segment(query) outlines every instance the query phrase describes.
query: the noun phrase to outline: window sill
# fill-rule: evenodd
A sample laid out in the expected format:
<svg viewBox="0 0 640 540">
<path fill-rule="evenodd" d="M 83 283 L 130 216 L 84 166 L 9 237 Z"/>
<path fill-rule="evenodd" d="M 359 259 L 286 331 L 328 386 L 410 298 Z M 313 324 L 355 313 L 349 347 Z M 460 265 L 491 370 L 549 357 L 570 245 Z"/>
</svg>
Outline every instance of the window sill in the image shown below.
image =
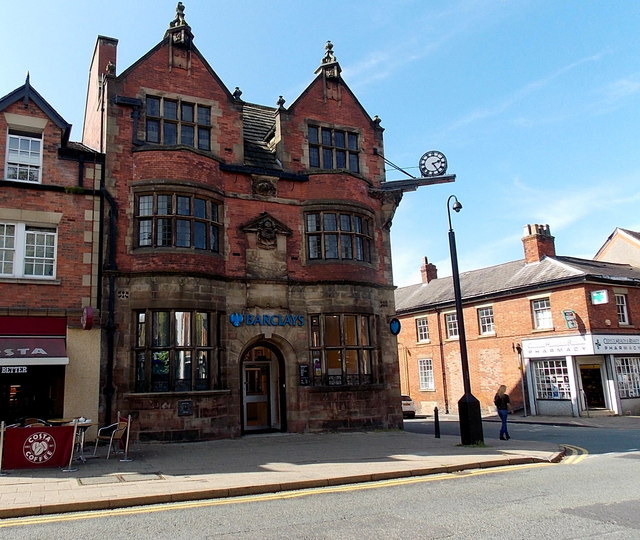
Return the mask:
<svg viewBox="0 0 640 540">
<path fill-rule="evenodd" d="M 3 178 L 4 181 L 9 182 L 24 184 L 35 185 L 39 185 L 42 183 L 41 180 L 35 181 L 24 180 L 14 179 Z"/>
<path fill-rule="evenodd" d="M 126 398 L 155 398 L 162 397 L 182 399 L 186 397 L 203 397 L 211 395 L 221 395 L 230 394 L 232 390 L 226 389 L 222 390 L 201 390 L 179 391 L 157 392 L 133 392 L 125 393 L 123 397 Z"/>
<path fill-rule="evenodd" d="M 556 331 L 555 330 L 554 326 L 549 328 L 543 328 L 535 329 L 537 328 L 532 329 L 532 333 L 544 333 Z"/>
<path fill-rule="evenodd" d="M 305 263 L 312 265 L 325 265 L 330 264 L 335 265 L 335 264 L 359 266 L 363 266 L 373 268 L 374 266 L 373 262 L 362 261 L 354 259 L 311 259 L 307 258 Z"/>
<path fill-rule="evenodd" d="M 0 277 L 0 283 L 14 283 L 34 285 L 61 285 L 61 279 L 51 278 L 46 278 L 38 279 L 34 278 L 12 277 Z"/>
<path fill-rule="evenodd" d="M 422 341 L 418 341 L 417 340 L 416 345 L 427 345 L 431 344 L 431 340 L 424 340 Z"/>
<path fill-rule="evenodd" d="M 154 247 L 144 246 L 142 247 L 135 247 L 132 251 L 133 255 L 135 255 L 165 253 L 179 253 L 183 254 L 186 252 L 196 255 L 202 255 L 219 257 L 222 255 L 218 252 L 216 252 L 205 249 L 198 249 L 191 247 L 174 247 L 170 246 Z"/>
<path fill-rule="evenodd" d="M 492 338 L 496 337 L 496 332 L 493 332 L 489 333 L 479 334 L 478 336 L 480 339 L 485 338 Z"/>
<path fill-rule="evenodd" d="M 310 392 L 316 393 L 337 392 L 345 392 L 361 390 L 379 390 L 384 389 L 384 385 L 379 383 L 373 383 L 369 384 L 349 385 L 339 385 L 331 386 L 327 385 L 319 386 L 306 386 L 300 388 L 306 388 Z"/>
<path fill-rule="evenodd" d="M 424 392 L 435 393 L 436 391 L 436 389 L 421 389 L 423 388 L 419 389 L 420 392 Z"/>
</svg>

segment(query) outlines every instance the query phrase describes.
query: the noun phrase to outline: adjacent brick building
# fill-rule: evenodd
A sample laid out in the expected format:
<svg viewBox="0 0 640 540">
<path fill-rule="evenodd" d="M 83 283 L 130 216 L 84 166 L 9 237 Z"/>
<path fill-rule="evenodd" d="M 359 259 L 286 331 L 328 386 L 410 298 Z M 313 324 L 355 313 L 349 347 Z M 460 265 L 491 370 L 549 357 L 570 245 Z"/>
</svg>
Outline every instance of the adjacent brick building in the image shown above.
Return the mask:
<svg viewBox="0 0 640 540">
<path fill-rule="evenodd" d="M 101 154 L 81 144 L 69 141 L 71 127 L 31 85 L 28 76 L 25 84 L 0 99 L 0 154 L 3 158 L 0 180 L 0 419 L 9 424 L 28 417 L 51 418 L 82 416 L 97 418 L 100 356 L 100 330 L 91 328 L 93 309 L 99 304 L 100 286 L 99 232 L 101 207 L 100 186 L 103 158 Z"/>
<path fill-rule="evenodd" d="M 527 225 L 523 239 L 524 259 L 460 274 L 472 393 L 479 399 L 484 412 L 493 412 L 493 397 L 499 385 L 505 384 L 515 408 L 526 408 L 527 414 L 574 415 L 592 414 L 597 410 L 612 414 L 640 414 L 640 268 L 629 263 L 589 260 L 556 255 L 555 242 L 548 225 Z M 403 328 L 398 337 L 402 393 L 411 394 L 421 414 L 432 414 L 435 406 L 441 411 L 454 412 L 463 389 L 452 278 L 437 278 L 437 269 L 425 259 L 422 268 L 422 283 L 397 289 L 395 306 Z M 627 232 L 627 237 L 637 238 L 637 233 Z"/>
<path fill-rule="evenodd" d="M 118 409 L 134 415 L 134 438 L 176 440 L 229 437 L 262 430 L 301 432 L 333 429 L 396 428 L 402 426 L 396 340 L 388 328 L 395 311 L 389 236 L 391 219 L 405 189 L 413 189 L 422 182 L 385 183 L 382 131 L 379 118 L 371 118 L 345 83 L 330 43 L 311 83 L 289 107 L 281 97 L 274 108 L 243 102 L 240 89 L 229 91 L 195 45 L 181 3 L 161 42 L 125 70 L 117 70 L 117 39 L 99 36 L 91 64 L 83 143 L 106 155 L 105 180 L 105 262 L 102 320 L 104 332 L 102 372 L 101 417 L 111 419 Z"/>
</svg>

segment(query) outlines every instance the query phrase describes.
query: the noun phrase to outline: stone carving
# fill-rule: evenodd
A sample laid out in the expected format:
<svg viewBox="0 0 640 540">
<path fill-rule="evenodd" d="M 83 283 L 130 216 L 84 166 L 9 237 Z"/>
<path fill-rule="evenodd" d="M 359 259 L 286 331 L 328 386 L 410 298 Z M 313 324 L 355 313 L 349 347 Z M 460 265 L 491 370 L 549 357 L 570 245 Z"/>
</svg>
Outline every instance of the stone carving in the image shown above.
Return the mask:
<svg viewBox="0 0 640 540">
<path fill-rule="evenodd" d="M 252 187 L 253 193 L 257 195 L 268 196 L 276 196 L 276 181 L 265 177 L 254 177 L 252 181 Z"/>
<path fill-rule="evenodd" d="M 176 18 L 170 22 L 170 28 L 186 25 L 184 10 L 185 8 L 182 2 L 178 2 L 176 9 Z"/>
<path fill-rule="evenodd" d="M 275 249 L 277 244 L 277 232 L 274 224 L 272 220 L 267 218 L 258 224 L 257 235 L 257 247 L 264 249 Z"/>
</svg>

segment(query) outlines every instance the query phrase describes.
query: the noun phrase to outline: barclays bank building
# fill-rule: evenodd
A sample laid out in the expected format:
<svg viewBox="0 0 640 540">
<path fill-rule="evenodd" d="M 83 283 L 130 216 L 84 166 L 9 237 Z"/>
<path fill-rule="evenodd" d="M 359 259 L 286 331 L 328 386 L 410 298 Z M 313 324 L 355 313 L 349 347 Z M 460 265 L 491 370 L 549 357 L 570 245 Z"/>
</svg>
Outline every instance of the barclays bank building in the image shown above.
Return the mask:
<svg viewBox="0 0 640 540">
<path fill-rule="evenodd" d="M 160 42 L 131 65 L 120 69 L 117 57 L 117 40 L 99 35 L 91 64 L 83 144 L 105 153 L 104 267 L 101 312 L 102 343 L 100 419 L 114 418 L 117 411 L 133 415 L 132 436 L 139 440 L 196 440 L 232 437 L 259 431 L 299 432 L 399 428 L 402 424 L 396 339 L 388 324 L 395 315 L 390 243 L 391 221 L 405 189 L 416 189 L 404 181 L 402 189 L 386 182 L 381 120 L 368 114 L 344 81 L 330 41 L 309 84 L 289 105 L 282 96 L 272 107 L 245 102 L 239 87 L 229 91 L 197 47 L 181 3 Z"/>
</svg>

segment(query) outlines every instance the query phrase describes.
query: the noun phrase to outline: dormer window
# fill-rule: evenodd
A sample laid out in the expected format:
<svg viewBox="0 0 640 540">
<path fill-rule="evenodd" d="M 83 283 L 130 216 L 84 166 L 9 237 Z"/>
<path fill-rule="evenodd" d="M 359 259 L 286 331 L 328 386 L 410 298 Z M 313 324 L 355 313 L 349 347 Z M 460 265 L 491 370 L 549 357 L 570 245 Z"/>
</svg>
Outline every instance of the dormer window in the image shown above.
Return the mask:
<svg viewBox="0 0 640 540">
<path fill-rule="evenodd" d="M 309 126 L 308 130 L 309 152 L 309 165 L 311 168 L 332 169 L 345 169 L 357 173 L 359 172 L 359 153 L 358 134 L 354 132 L 343 130 L 317 126 Z"/>
<path fill-rule="evenodd" d="M 39 134 L 9 130 L 5 172 L 5 176 L 7 180 L 13 180 L 36 183 L 41 183 L 42 143 L 42 135 Z"/>
<path fill-rule="evenodd" d="M 184 145 L 207 151 L 211 150 L 211 111 L 210 107 L 176 99 L 172 99 L 150 96 L 146 97 L 146 142 L 168 145 Z"/>
</svg>

